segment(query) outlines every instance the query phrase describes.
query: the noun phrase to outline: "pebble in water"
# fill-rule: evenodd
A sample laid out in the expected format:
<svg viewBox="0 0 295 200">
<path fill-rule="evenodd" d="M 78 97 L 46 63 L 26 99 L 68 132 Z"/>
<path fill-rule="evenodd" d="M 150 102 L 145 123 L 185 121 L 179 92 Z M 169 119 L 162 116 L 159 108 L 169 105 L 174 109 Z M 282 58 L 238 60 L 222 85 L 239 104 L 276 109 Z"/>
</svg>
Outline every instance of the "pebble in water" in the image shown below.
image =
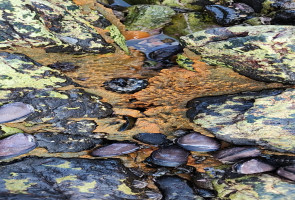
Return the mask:
<svg viewBox="0 0 295 200">
<path fill-rule="evenodd" d="M 0 159 L 3 159 L 17 156 L 23 154 L 24 154 L 36 148 L 37 144 L 36 140 L 35 140 L 34 136 L 28 134 L 22 133 L 19 133 L 12 135 L 4 139 L 0 140 Z"/>
<path fill-rule="evenodd" d="M 295 181 L 295 165 L 291 165 L 291 166 L 280 167 L 277 171 L 277 174 L 281 176 L 290 180 Z"/>
<path fill-rule="evenodd" d="M 234 147 L 228 149 L 222 150 L 214 155 L 215 158 L 224 163 L 231 163 L 244 158 L 252 157 L 256 157 L 261 155 L 261 151 L 258 148 L 254 147 Z"/>
<path fill-rule="evenodd" d="M 128 154 L 134 152 L 139 149 L 139 147 L 136 143 L 120 142 L 119 143 L 115 143 L 101 147 L 98 148 L 93 151 L 92 151 L 91 155 L 93 156 L 100 157 L 109 157 L 121 155 Z"/>
<path fill-rule="evenodd" d="M 238 163 L 237 163 L 232 166 L 233 170 L 234 171 L 240 174 L 253 174 L 258 173 L 272 171 L 276 168 L 271 165 L 255 158 L 250 160 Z"/>
<path fill-rule="evenodd" d="M 150 157 L 150 161 L 154 164 L 162 166 L 171 167 L 178 167 L 178 166 L 186 164 L 188 160 L 189 152 L 175 145 L 171 145 L 173 146 L 164 147 L 157 150 L 152 153 Z"/>
<path fill-rule="evenodd" d="M 47 66 L 54 69 L 62 70 L 60 71 L 64 72 L 68 72 L 76 70 L 76 69 L 80 67 L 74 65 L 73 63 L 69 62 L 57 62 L 55 63 Z"/>
<path fill-rule="evenodd" d="M 123 93 L 134 93 L 143 89 L 147 87 L 148 83 L 146 80 L 133 78 L 115 78 L 111 80 L 104 82 L 104 87 L 108 90 L 110 90 L 114 92 Z"/>
<path fill-rule="evenodd" d="M 5 123 L 14 121 L 23 120 L 27 117 L 32 113 L 34 112 L 34 108 L 30 105 L 20 102 L 14 102 L 16 103 L 11 103 L 4 105 L 0 107 L 0 123 Z"/>
<path fill-rule="evenodd" d="M 165 139 L 167 138 L 166 135 L 159 133 L 140 133 L 132 137 L 135 139 L 144 143 L 149 144 L 156 145 L 160 145 L 168 142 L 169 140 Z"/>
<path fill-rule="evenodd" d="M 177 140 L 178 145 L 179 145 L 185 149 L 192 151 L 206 152 L 215 151 L 219 149 L 220 147 L 220 145 L 218 141 L 213 138 L 205 136 L 199 133 L 195 132 L 183 136 L 181 137 Z"/>
</svg>

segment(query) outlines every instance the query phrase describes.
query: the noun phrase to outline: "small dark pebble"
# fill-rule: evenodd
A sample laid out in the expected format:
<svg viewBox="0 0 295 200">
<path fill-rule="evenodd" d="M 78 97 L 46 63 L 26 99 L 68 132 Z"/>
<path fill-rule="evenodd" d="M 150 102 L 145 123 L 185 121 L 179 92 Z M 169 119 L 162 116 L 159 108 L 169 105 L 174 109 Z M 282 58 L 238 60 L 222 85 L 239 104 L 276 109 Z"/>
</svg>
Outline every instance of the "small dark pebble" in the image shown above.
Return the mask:
<svg viewBox="0 0 295 200">
<path fill-rule="evenodd" d="M 150 158 L 150 160 L 153 164 L 161 166 L 172 167 L 178 167 L 178 166 L 186 164 L 188 160 L 189 152 L 175 145 L 171 145 L 173 146 L 164 147 L 154 151 L 151 155 Z"/>
<path fill-rule="evenodd" d="M 232 147 L 234 148 L 225 149 L 220 151 L 214 155 L 215 158 L 224 163 L 230 163 L 235 162 L 241 159 L 252 157 L 256 157 L 261 155 L 261 151 L 258 148 L 254 147 Z"/>
<path fill-rule="evenodd" d="M 37 147 L 37 143 L 34 137 L 34 136 L 28 134 L 22 133 L 18 133 L 13 135 L 12 135 L 4 139 L 0 140 L 0 159 L 3 159 L 17 156 L 23 154 L 27 153 Z"/>
<path fill-rule="evenodd" d="M 139 147 L 136 143 L 118 142 L 119 143 L 115 143 L 101 147 L 98 148 L 93 151 L 92 151 L 91 155 L 93 156 L 100 157 L 109 157 L 121 155 L 128 154 L 134 152 L 139 149 Z"/>
<path fill-rule="evenodd" d="M 80 67 L 73 64 L 74 63 L 66 62 L 59 62 L 59 61 L 53 64 L 47 66 L 50 67 L 50 68 L 59 70 L 63 72 L 66 72 L 73 71 L 79 68 Z"/>
<path fill-rule="evenodd" d="M 134 93 L 143 89 L 147 87 L 148 83 L 146 80 L 134 78 L 115 78 L 111 80 L 104 82 L 104 87 L 108 90 L 110 90 L 114 92 L 123 93 Z"/>
<path fill-rule="evenodd" d="M 169 59 L 169 57 L 170 57 L 179 53 L 182 51 L 182 47 L 179 45 L 171 45 L 173 46 L 169 46 L 159 49 L 158 49 L 148 54 L 148 57 L 153 60 L 157 61 L 161 61 Z"/>
<path fill-rule="evenodd" d="M 159 145 L 169 142 L 169 139 L 168 141 L 166 135 L 159 133 L 140 133 L 138 134 L 133 136 L 133 138 L 147 144 L 158 145 Z"/>
<path fill-rule="evenodd" d="M 177 144 L 179 145 L 185 149 L 192 151 L 206 152 L 215 151 L 219 149 L 220 147 L 220 143 L 216 140 L 214 138 L 208 137 L 199 133 L 195 132 L 188 134 L 181 137 L 177 140 Z"/>
<path fill-rule="evenodd" d="M 277 171 L 277 174 L 280 176 L 290 180 L 295 181 L 295 165 L 291 165 L 291 166 L 280 167 Z"/>
<path fill-rule="evenodd" d="M 133 128 L 136 122 L 137 118 L 136 118 L 129 116 L 123 116 L 124 120 L 125 120 L 127 121 L 123 124 L 121 126 L 118 130 L 118 131 L 122 131 L 129 130 Z"/>
<path fill-rule="evenodd" d="M 232 168 L 234 172 L 241 174 L 252 174 L 266 172 L 275 170 L 275 167 L 261 160 L 255 158 L 245 161 L 239 162 L 233 165 Z"/>
</svg>

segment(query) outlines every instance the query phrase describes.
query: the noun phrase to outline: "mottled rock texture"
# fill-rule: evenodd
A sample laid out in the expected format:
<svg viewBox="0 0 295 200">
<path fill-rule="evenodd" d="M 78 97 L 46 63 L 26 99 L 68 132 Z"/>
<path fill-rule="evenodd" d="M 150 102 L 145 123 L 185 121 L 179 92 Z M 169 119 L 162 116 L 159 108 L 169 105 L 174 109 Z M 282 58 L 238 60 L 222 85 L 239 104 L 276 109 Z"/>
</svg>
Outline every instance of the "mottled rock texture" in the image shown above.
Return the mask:
<svg viewBox="0 0 295 200">
<path fill-rule="evenodd" d="M 214 65 L 220 65 L 228 67 L 241 74 L 257 80 L 269 82 L 280 82 L 288 84 L 295 84 L 295 45 L 294 47 L 295 39 L 295 26 L 278 26 L 266 25 L 264 26 L 256 26 L 250 27 L 238 26 L 227 28 L 216 28 L 197 32 L 187 36 L 181 37 L 181 43 L 190 50 L 201 55 L 203 60 L 208 63 Z"/>
<path fill-rule="evenodd" d="M 82 13 L 80 7 L 75 5 L 72 1 L 51 0 L 47 1 L 27 0 L 10 0 L 0 2 L 0 44 L 0 48 L 5 48 L 13 46 L 40 47 L 46 47 L 48 52 L 68 52 L 81 53 L 85 52 L 94 53 L 108 53 L 114 51 L 114 47 L 106 42 L 96 31 L 94 25 L 101 24 L 96 21 L 106 21 L 104 17 L 95 11 L 92 11 L 86 15 Z M 104 28 L 102 24 L 99 28 Z"/>
<path fill-rule="evenodd" d="M 190 108 L 187 113 L 188 117 L 192 119 L 195 123 L 212 132 L 216 137 L 229 142 L 240 145 L 253 145 L 255 144 L 263 146 L 267 148 L 282 151 L 295 152 L 295 125 L 295 117 L 294 119 L 295 111 L 295 89 L 288 89 L 286 90 L 269 90 L 258 92 L 250 92 L 232 95 L 217 96 L 197 98 L 189 102 L 188 105 Z"/>
</svg>

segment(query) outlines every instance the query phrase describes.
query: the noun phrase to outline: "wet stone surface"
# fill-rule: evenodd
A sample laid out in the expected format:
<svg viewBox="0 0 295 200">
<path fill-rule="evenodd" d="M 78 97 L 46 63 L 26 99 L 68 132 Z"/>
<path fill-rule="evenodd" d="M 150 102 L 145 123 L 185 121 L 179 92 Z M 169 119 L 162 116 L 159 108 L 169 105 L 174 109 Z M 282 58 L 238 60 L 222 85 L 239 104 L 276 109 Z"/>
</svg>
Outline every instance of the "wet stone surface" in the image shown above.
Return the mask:
<svg viewBox="0 0 295 200">
<path fill-rule="evenodd" d="M 144 197 L 142 189 L 137 189 L 132 186 L 131 182 L 138 178 L 133 174 L 117 159 L 94 160 L 73 158 L 72 159 L 56 158 L 43 158 L 31 157 L 11 163 L 2 163 L 0 167 L 1 171 L 0 180 L 0 192 L 1 198 L 28 199 L 47 199 L 51 200 L 62 199 L 96 199 L 97 197 L 108 200 L 121 199 L 144 199 Z"/>
<path fill-rule="evenodd" d="M 148 82 L 145 80 L 133 78 L 116 78 L 114 79 L 113 79 L 104 83 L 104 87 L 108 90 L 109 90 L 120 93 L 134 93 L 143 89 L 148 86 Z"/>
<path fill-rule="evenodd" d="M 132 137 L 135 139 L 147 144 L 157 145 L 161 145 L 169 142 L 169 140 L 168 140 L 166 135 L 159 133 L 140 133 Z"/>
<path fill-rule="evenodd" d="M 139 147 L 136 143 L 124 142 L 118 142 L 116 143 L 115 143 L 103 146 L 96 149 L 91 152 L 91 155 L 97 157 L 109 157 L 121 155 L 128 154 L 136 151 L 140 148 Z"/>
</svg>

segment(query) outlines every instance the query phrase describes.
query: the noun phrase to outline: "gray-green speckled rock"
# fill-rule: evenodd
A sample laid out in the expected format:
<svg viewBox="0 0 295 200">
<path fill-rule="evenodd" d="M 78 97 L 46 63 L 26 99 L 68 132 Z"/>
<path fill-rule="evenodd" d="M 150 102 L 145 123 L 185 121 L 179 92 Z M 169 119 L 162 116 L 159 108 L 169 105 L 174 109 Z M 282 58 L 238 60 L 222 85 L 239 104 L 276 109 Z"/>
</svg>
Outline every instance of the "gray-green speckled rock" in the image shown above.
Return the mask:
<svg viewBox="0 0 295 200">
<path fill-rule="evenodd" d="M 290 181 L 284 180 L 278 177 L 267 174 L 259 174 L 255 175 L 239 176 L 235 175 L 231 178 L 225 176 L 221 177 L 220 175 L 224 173 L 219 169 L 214 169 L 207 172 L 213 178 L 212 181 L 214 188 L 217 192 L 220 199 L 229 200 L 287 200 L 293 200 L 295 197 L 294 191 L 295 187 L 295 184 Z"/>
<path fill-rule="evenodd" d="M 250 92 L 232 95 L 217 96 L 197 98 L 189 102 L 187 106 L 191 108 L 187 112 L 188 117 L 192 119 L 195 123 L 212 132 L 216 137 L 229 142 L 240 145 L 260 145 L 270 149 L 295 153 L 295 89 L 288 89 L 286 90 L 269 90 L 258 92 Z"/>
<path fill-rule="evenodd" d="M 125 199 L 132 199 L 136 200 L 147 199 L 144 194 L 144 189 L 137 189 L 132 186 L 132 182 L 138 178 L 122 164 L 119 159 L 105 159 L 101 160 L 81 159 L 74 158 L 70 159 L 58 158 L 43 158 L 31 157 L 12 163 L 2 163 L 0 167 L 1 171 L 0 180 L 0 199 L 45 199 L 49 200 L 66 199 L 87 199 L 91 200 L 100 199 L 104 200 Z"/>
<path fill-rule="evenodd" d="M 129 12 L 125 22 L 126 27 L 130 30 L 150 30 L 160 28 L 164 27 L 163 26 L 171 21 L 171 17 L 175 14 L 174 10 L 169 7 L 156 5 L 136 5 L 128 8 Z"/>
<path fill-rule="evenodd" d="M 49 52 L 71 52 L 80 53 L 84 52 L 95 53 L 108 53 L 114 51 L 114 47 L 106 42 L 95 30 L 91 22 L 100 21 L 98 20 L 106 21 L 103 17 L 93 11 L 87 15 L 83 15 L 80 8 L 71 1 L 51 0 L 47 1 L 37 0 L 9 0 L 0 2 L 0 48 L 7 48 L 13 46 L 40 47 L 45 46 Z"/>
<path fill-rule="evenodd" d="M 202 59 L 206 62 L 213 65 L 220 65 L 229 67 L 241 74 L 257 80 L 269 82 L 280 82 L 290 84 L 295 84 L 295 26 L 278 26 L 266 25 L 264 26 L 238 26 L 226 28 L 218 28 L 201 31 L 192 34 L 181 38 L 181 42 L 183 46 L 202 56 Z"/>
</svg>

